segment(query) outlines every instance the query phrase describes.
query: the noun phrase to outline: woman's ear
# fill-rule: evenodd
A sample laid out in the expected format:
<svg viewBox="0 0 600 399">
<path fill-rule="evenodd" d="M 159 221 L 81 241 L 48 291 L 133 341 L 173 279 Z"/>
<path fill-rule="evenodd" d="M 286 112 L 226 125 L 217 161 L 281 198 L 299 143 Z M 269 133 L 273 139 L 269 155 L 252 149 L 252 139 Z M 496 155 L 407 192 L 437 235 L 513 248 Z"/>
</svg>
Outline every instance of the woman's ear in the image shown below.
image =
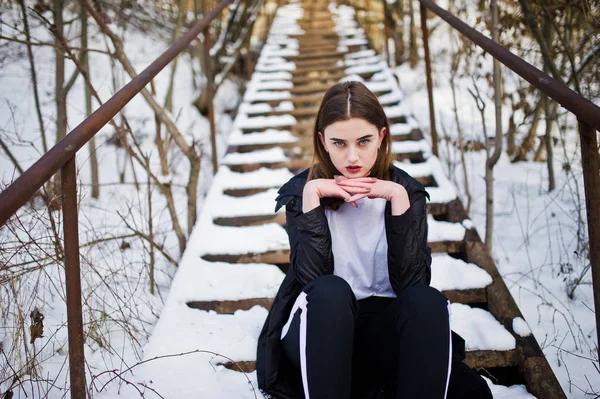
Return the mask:
<svg viewBox="0 0 600 399">
<path fill-rule="evenodd" d="M 379 147 L 380 147 L 382 142 L 384 138 L 387 133 L 387 129 L 384 125 L 384 127 L 382 127 L 379 133 L 378 146 Z"/>
<path fill-rule="evenodd" d="M 318 135 L 322 145 L 326 152 L 329 152 L 325 143 L 325 140 L 322 133 L 320 132 L 318 132 Z"/>
</svg>

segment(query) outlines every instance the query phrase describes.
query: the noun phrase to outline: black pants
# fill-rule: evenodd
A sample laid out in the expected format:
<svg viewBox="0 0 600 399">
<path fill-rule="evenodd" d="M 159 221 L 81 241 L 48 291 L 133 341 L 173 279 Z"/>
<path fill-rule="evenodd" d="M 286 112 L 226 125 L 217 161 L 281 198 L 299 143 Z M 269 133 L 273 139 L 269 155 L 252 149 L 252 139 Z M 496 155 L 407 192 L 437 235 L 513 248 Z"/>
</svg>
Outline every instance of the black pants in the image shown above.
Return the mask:
<svg viewBox="0 0 600 399">
<path fill-rule="evenodd" d="M 306 399 L 346 399 L 357 397 L 357 393 L 366 386 L 388 381 L 397 382 L 396 395 L 397 399 L 445 399 L 450 374 L 451 344 L 448 301 L 438 290 L 427 286 L 416 286 L 408 288 L 397 298 L 372 297 L 357 301 L 348 283 L 340 277 L 330 275 L 317 278 L 305 287 L 294 305 L 289 319 L 282 332 L 282 342 L 285 354 L 301 373 Z"/>
</svg>

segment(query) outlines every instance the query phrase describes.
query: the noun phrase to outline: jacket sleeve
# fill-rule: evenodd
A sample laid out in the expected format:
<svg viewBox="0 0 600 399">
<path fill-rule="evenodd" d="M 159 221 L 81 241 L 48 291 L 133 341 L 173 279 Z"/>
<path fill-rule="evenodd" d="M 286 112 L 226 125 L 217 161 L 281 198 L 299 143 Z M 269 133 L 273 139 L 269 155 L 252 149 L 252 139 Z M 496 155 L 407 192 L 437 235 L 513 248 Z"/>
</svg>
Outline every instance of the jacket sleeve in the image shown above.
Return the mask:
<svg viewBox="0 0 600 399">
<path fill-rule="evenodd" d="M 309 283 L 315 278 L 324 275 L 333 273 L 333 258 L 331 237 L 324 209 L 320 206 L 306 213 L 301 213 L 301 200 L 292 200 L 286 207 L 286 229 L 290 243 L 290 262 L 295 277 L 303 286 Z"/>
<path fill-rule="evenodd" d="M 386 233 L 388 244 L 388 267 L 390 282 L 395 293 L 400 294 L 405 288 L 419 284 L 429 285 L 431 277 L 431 249 L 427 244 L 428 230 L 425 191 L 419 190 L 412 194 L 410 199 L 411 203 L 410 207 L 404 214 L 394 216 L 386 213 Z"/>
</svg>

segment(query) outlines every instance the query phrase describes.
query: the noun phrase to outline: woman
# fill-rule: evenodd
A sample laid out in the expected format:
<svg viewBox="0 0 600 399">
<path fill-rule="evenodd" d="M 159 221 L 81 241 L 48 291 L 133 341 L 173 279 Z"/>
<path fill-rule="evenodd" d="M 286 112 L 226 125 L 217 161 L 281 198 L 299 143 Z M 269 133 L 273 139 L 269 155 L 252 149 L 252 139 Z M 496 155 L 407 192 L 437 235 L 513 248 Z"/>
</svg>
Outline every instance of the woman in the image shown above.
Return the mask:
<svg viewBox="0 0 600 399">
<path fill-rule="evenodd" d="M 392 164 L 391 140 L 387 118 L 375 95 L 358 81 L 335 84 L 325 94 L 317 115 L 313 140 L 315 159 L 311 168 L 294 177 L 280 189 L 276 210 L 286 204 L 286 226 L 291 248 L 291 265 L 271 308 L 258 342 L 257 365 L 258 384 L 265 396 L 278 398 L 343 399 L 363 397 L 369 389 L 392 385 L 396 398 L 447 398 L 452 359 L 452 337 L 449 322 L 449 303 L 439 291 L 429 286 L 431 271 L 431 251 L 427 244 L 426 192 L 420 183 Z M 462 360 L 460 352 L 454 360 Z"/>
</svg>

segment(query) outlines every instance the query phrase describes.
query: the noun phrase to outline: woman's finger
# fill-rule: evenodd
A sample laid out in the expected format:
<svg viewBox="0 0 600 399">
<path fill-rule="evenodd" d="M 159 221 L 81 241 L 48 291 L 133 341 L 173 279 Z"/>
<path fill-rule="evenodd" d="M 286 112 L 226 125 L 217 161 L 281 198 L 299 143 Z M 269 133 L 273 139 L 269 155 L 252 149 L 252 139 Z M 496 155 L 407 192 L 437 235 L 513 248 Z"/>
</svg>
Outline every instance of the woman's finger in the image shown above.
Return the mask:
<svg viewBox="0 0 600 399">
<path fill-rule="evenodd" d="M 364 193 L 366 194 L 356 194 L 352 196 L 349 198 L 345 199 L 345 201 L 350 203 L 357 208 L 358 208 L 358 204 L 356 204 L 356 200 L 357 201 L 368 196 L 368 194 Z"/>
</svg>

